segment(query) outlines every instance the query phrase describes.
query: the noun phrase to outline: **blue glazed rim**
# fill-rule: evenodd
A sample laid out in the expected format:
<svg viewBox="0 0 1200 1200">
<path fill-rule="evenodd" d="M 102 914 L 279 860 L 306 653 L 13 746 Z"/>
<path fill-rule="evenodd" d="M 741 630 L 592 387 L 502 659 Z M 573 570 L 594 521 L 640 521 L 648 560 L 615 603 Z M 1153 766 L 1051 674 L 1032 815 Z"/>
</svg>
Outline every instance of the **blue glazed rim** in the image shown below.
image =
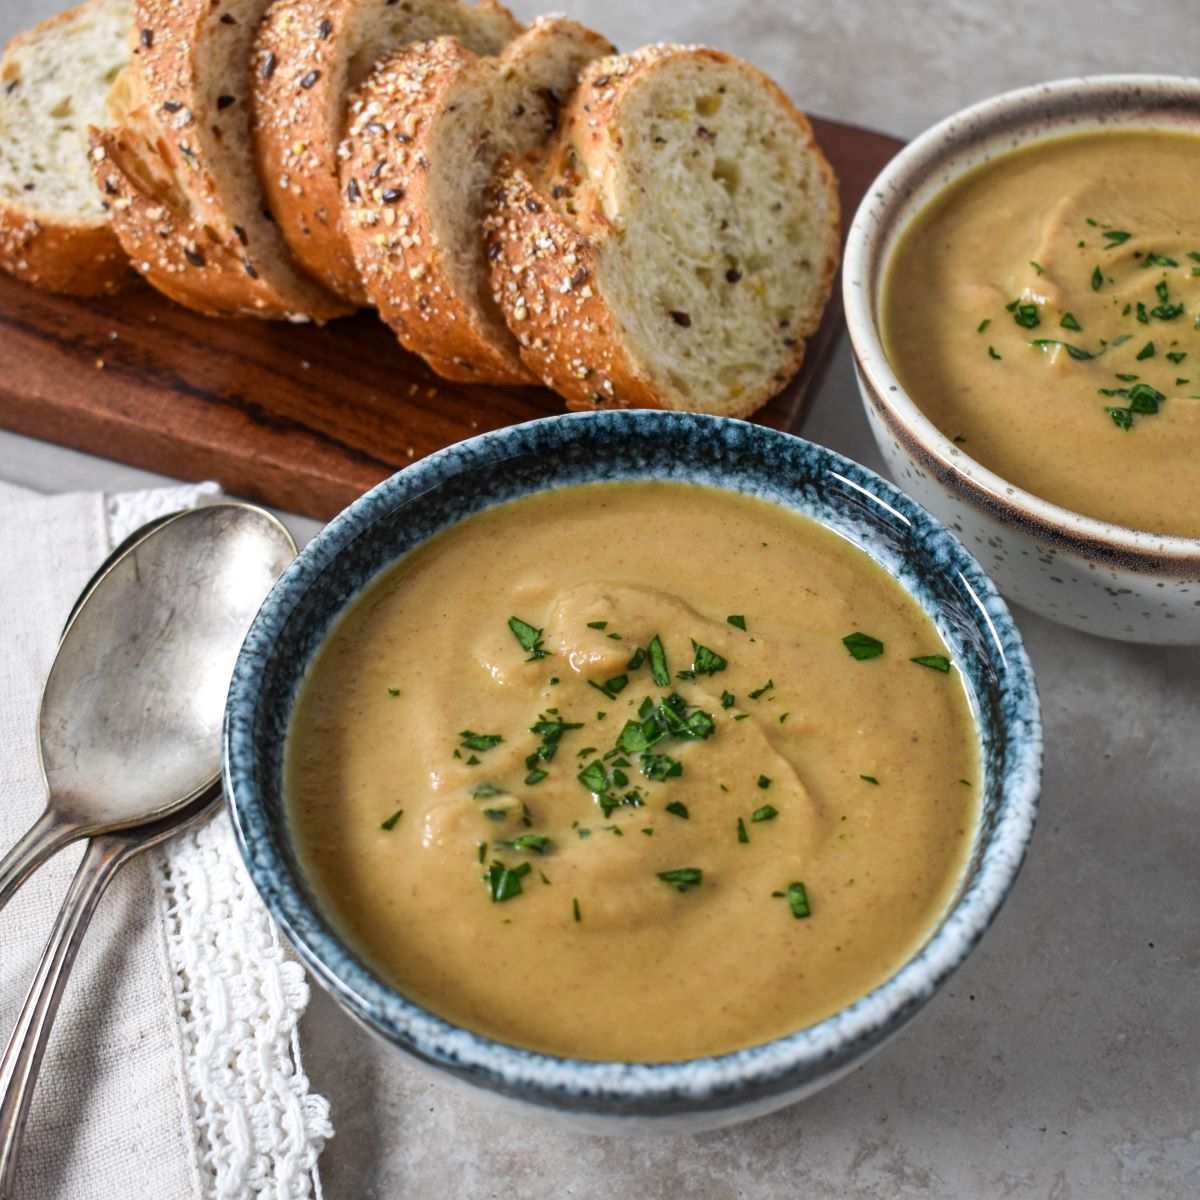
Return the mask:
<svg viewBox="0 0 1200 1200">
<path fill-rule="evenodd" d="M 969 955 L 1008 896 L 1027 849 L 1036 815 L 1042 756 L 1041 718 L 1033 671 L 1009 612 L 984 571 L 952 534 L 890 483 L 833 451 L 758 425 L 696 414 L 645 410 L 574 413 L 513 426 L 451 446 L 394 475 L 354 502 L 305 548 L 273 589 L 248 634 L 233 673 L 224 730 L 224 783 L 239 847 L 256 888 L 311 972 L 353 1016 L 409 1054 L 478 1086 L 560 1111 L 632 1117 L 673 1115 L 735 1108 L 818 1087 L 847 1070 L 905 1024 Z M 922 948 L 880 987 L 822 1022 L 779 1039 L 728 1054 L 669 1063 L 620 1063 L 564 1058 L 518 1049 L 452 1025 L 395 992 L 349 950 L 322 916 L 298 869 L 286 827 L 281 786 L 282 750 L 290 710 L 307 665 L 333 622 L 378 571 L 465 515 L 543 488 L 621 479 L 660 479 L 715 486 L 763 497 L 817 519 L 866 551 L 905 586 L 936 624 L 967 684 L 980 729 L 984 800 L 974 850 L 955 902 Z"/>
</svg>

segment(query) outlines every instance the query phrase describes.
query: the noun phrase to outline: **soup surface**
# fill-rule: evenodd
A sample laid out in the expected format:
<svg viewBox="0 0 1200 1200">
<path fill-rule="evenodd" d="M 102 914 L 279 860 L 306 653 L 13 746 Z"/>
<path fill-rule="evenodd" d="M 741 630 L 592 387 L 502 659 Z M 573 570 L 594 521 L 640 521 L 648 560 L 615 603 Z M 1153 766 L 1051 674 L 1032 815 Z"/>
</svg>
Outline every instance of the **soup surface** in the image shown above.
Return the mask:
<svg viewBox="0 0 1200 1200">
<path fill-rule="evenodd" d="M 886 350 L 899 379 L 922 411 L 970 457 L 1035 495 L 1084 515 L 1156 533 L 1200 536 L 1200 180 L 1200 136 L 1167 132 L 1109 131 L 1053 140 L 997 157 L 954 183 L 918 214 L 897 245 L 885 284 L 882 321 Z"/>
<path fill-rule="evenodd" d="M 334 629 L 305 680 L 288 735 L 286 776 L 294 839 L 328 916 L 376 972 L 429 1010 L 496 1039 L 540 1051 L 593 1059 L 670 1060 L 728 1051 L 791 1032 L 825 1017 L 885 980 L 931 932 L 956 890 L 978 818 L 978 741 L 962 682 L 932 624 L 892 578 L 860 551 L 813 522 L 757 499 L 685 484 L 627 483 L 567 487 L 492 508 L 437 537 L 379 578 Z"/>
</svg>

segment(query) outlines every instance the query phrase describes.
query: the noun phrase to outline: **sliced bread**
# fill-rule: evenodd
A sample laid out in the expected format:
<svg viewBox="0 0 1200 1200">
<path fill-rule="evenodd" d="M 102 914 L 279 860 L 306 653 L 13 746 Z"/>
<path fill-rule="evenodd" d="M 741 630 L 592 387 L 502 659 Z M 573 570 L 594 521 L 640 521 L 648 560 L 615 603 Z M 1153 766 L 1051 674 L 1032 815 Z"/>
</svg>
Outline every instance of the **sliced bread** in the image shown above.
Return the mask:
<svg viewBox="0 0 1200 1200">
<path fill-rule="evenodd" d="M 585 64 L 613 50 L 607 40 L 571 20 L 541 17 L 497 57 L 478 57 L 454 39 L 442 38 L 397 52 L 380 62 L 352 98 L 341 173 L 347 235 L 368 296 L 405 346 L 421 355 L 446 378 L 475 382 L 525 383 L 533 380 L 492 297 L 481 227 L 489 184 L 499 154 L 528 155 L 544 145 L 555 129 L 561 103 L 570 95 Z"/>
<path fill-rule="evenodd" d="M 509 157 L 498 172 L 486 224 L 495 293 L 530 369 L 576 408 L 640 406 L 704 411 L 733 416 L 750 414 L 783 388 L 798 367 L 830 293 L 839 251 L 839 208 L 834 174 L 813 140 L 810 123 L 760 70 L 728 55 L 701 47 L 659 46 L 593 63 L 584 73 L 545 168 L 537 173 Z"/>
<path fill-rule="evenodd" d="M 242 315 L 323 321 L 347 311 L 349 307 L 295 265 L 268 211 L 254 165 L 250 131 L 250 68 L 254 34 L 269 0 L 132 0 L 131 63 L 115 87 L 109 108 L 114 122 L 94 135 L 94 174 L 102 189 L 113 196 L 113 225 L 134 264 L 155 287 L 190 308 L 213 315 Z"/>
<path fill-rule="evenodd" d="M 343 136 L 348 93 L 359 85 L 374 64 L 389 53 L 414 42 L 451 34 L 476 54 L 495 54 L 524 28 L 508 10 L 492 0 L 472 4 L 450 0 L 274 0 L 257 34 L 252 82 L 255 122 L 254 145 L 268 203 L 292 252 L 307 269 L 333 291 L 359 305 L 367 302 L 341 222 L 337 150 Z"/>
<path fill-rule="evenodd" d="M 87 126 L 102 121 L 108 90 L 127 58 L 128 0 L 89 0 L 16 37 L 0 58 L 0 269 L 47 290 L 87 296 L 114 292 L 132 280 L 128 260 L 111 228 L 105 200 L 95 188 L 88 165 Z"/>
</svg>

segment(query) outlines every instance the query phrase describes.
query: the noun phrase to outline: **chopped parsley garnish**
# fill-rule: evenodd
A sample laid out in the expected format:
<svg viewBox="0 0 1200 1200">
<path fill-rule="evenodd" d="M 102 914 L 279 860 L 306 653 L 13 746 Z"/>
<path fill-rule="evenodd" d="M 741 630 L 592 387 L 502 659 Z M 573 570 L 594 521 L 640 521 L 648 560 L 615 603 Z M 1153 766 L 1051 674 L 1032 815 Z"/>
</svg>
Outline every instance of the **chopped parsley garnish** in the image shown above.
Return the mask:
<svg viewBox="0 0 1200 1200">
<path fill-rule="evenodd" d="M 735 698 L 733 694 L 727 691 L 723 691 L 720 700 L 721 706 L 724 710 L 730 708 L 735 702 Z"/>
<path fill-rule="evenodd" d="M 629 677 L 625 674 L 621 674 L 600 682 L 589 680 L 589 685 L 600 691 L 610 699 L 614 699 L 627 685 Z"/>
<path fill-rule="evenodd" d="M 1104 248 L 1109 249 L 1122 244 L 1132 236 L 1128 231 L 1110 229 L 1103 232 L 1103 237 L 1110 240 L 1110 244 Z"/>
<path fill-rule="evenodd" d="M 657 874 L 657 878 L 677 888 L 681 892 L 685 892 L 690 886 L 699 886 L 702 881 L 702 870 L 698 868 L 680 868 L 663 872 Z"/>
<path fill-rule="evenodd" d="M 1155 356 L 1156 351 L 1154 342 L 1150 341 L 1140 350 L 1136 356 L 1137 361 L 1143 361 Z"/>
<path fill-rule="evenodd" d="M 1045 351 L 1056 346 L 1061 346 L 1073 360 L 1084 361 L 1095 359 L 1099 355 L 1060 340 L 1040 338 L 1031 340 L 1029 344 L 1034 347 Z"/>
<path fill-rule="evenodd" d="M 749 694 L 750 699 L 757 700 L 774 688 L 773 680 L 769 679 L 766 683 L 759 688 L 752 691 Z"/>
<path fill-rule="evenodd" d="M 640 769 L 646 778 L 657 781 L 661 781 L 682 775 L 683 769 L 682 763 L 668 755 L 647 753 L 640 757 Z"/>
<path fill-rule="evenodd" d="M 523 862 L 519 866 L 510 868 L 497 861 L 493 861 L 489 866 L 486 874 L 483 878 L 494 903 L 507 901 L 522 893 L 521 879 L 531 871 L 529 862 Z"/>
<path fill-rule="evenodd" d="M 775 819 L 778 815 L 778 810 L 773 806 L 768 804 L 756 809 L 752 815 L 751 821 L 756 823 Z"/>
<path fill-rule="evenodd" d="M 573 914 L 575 923 L 580 923 L 582 919 L 581 916 L 581 910 L 578 898 L 573 898 Z"/>
<path fill-rule="evenodd" d="M 653 745 L 662 738 L 655 733 L 684 740 L 705 740 L 715 731 L 715 722 L 711 715 L 697 708 L 690 711 L 686 700 L 677 693 L 673 693 L 664 700 L 656 704 L 649 698 L 644 699 L 638 710 L 638 716 L 642 723 L 641 728 L 649 740 L 647 745 Z"/>
<path fill-rule="evenodd" d="M 477 843 L 478 855 L 478 861 L 481 865 L 485 862 L 488 845 L 487 841 L 481 841 Z"/>
<path fill-rule="evenodd" d="M 525 764 L 530 773 L 526 780 L 527 785 L 537 783 L 547 774 L 539 765 L 552 761 L 556 755 L 560 741 L 565 732 L 582 728 L 582 723 L 569 722 L 562 719 L 556 708 L 548 712 L 539 714 L 538 722 L 529 729 L 541 739 L 541 746 L 526 757 Z"/>
<path fill-rule="evenodd" d="M 1040 325 L 1040 321 L 1038 305 L 1034 303 L 1015 303 L 1013 314 L 1014 323 L 1025 328 L 1034 328 Z"/>
<path fill-rule="evenodd" d="M 1132 415 L 1130 409 L 1116 406 L 1106 406 L 1105 410 L 1117 426 L 1124 430 L 1129 430 L 1132 426 Z"/>
<path fill-rule="evenodd" d="M 1144 304 L 1139 301 L 1136 308 L 1136 320 L 1140 323 L 1149 324 L 1149 316 Z"/>
<path fill-rule="evenodd" d="M 641 647 L 637 647 L 626 665 L 626 670 L 631 671 L 636 670 L 641 667 L 646 659 L 646 653 Z"/>
<path fill-rule="evenodd" d="M 725 669 L 728 664 L 725 658 L 708 648 L 692 640 L 691 644 L 693 649 L 693 661 L 690 669 L 678 673 L 677 677 L 681 679 L 693 679 L 702 674 L 712 675 Z"/>
<path fill-rule="evenodd" d="M 1177 365 L 1186 359 L 1188 353 L 1175 351 L 1173 352 L 1167 352 L 1164 356 L 1171 362 Z"/>
<path fill-rule="evenodd" d="M 1152 266 L 1177 267 L 1179 265 L 1177 261 L 1171 257 L 1151 252 L 1147 254 L 1143 266 L 1147 267 Z"/>
<path fill-rule="evenodd" d="M 680 801 L 672 801 L 665 806 L 665 810 L 670 813 L 685 820 L 690 819 L 689 815 L 689 811 L 686 805 Z"/>
<path fill-rule="evenodd" d="M 850 654 L 857 660 L 868 660 L 882 655 L 884 651 L 884 644 L 878 639 L 861 632 L 855 632 L 843 637 L 842 642 Z"/>
<path fill-rule="evenodd" d="M 589 790 L 606 817 L 610 816 L 613 810 L 621 806 L 640 807 L 646 802 L 639 789 L 634 787 L 620 795 L 621 791 L 629 786 L 629 779 L 624 770 L 614 766 L 608 771 L 601 760 L 597 759 L 584 768 L 576 777 Z"/>
<path fill-rule="evenodd" d="M 798 919 L 807 918 L 812 914 L 805 886 L 802 882 L 795 882 L 788 885 L 786 896 L 793 916 Z"/>
<path fill-rule="evenodd" d="M 670 687 L 671 680 L 664 649 L 660 637 L 656 634 L 649 644 L 648 651 L 651 673 L 654 683 L 659 687 Z"/>
<path fill-rule="evenodd" d="M 397 687 L 388 687 L 388 692 L 389 696 L 394 697 L 398 697 L 400 694 L 400 689 Z"/>
<path fill-rule="evenodd" d="M 594 621 L 587 623 L 587 627 L 592 629 L 603 630 L 607 628 L 608 622 L 606 621 Z"/>
<path fill-rule="evenodd" d="M 1072 313 L 1068 312 L 1063 315 L 1060 321 L 1060 327 L 1073 331 L 1082 331 L 1082 328 L 1077 319 Z"/>
<path fill-rule="evenodd" d="M 1044 269 L 1040 264 L 1033 260 L 1029 260 L 1029 264 L 1040 278 L 1045 273 Z"/>
<path fill-rule="evenodd" d="M 533 661 L 547 656 L 549 652 L 542 647 L 541 642 L 544 631 L 515 616 L 511 616 L 508 621 L 508 626 L 523 649 L 530 653 L 530 657 L 525 661 Z"/>
<path fill-rule="evenodd" d="M 977 328 L 977 332 L 980 333 L 984 332 L 991 322 L 991 318 L 984 318 Z"/>
<path fill-rule="evenodd" d="M 757 784 L 758 788 L 765 790 L 769 788 L 772 782 L 771 778 L 761 773 L 757 780 Z"/>
<path fill-rule="evenodd" d="M 750 839 L 746 830 L 743 818 L 739 817 L 737 821 L 737 839 L 740 844 L 748 844 Z"/>
<path fill-rule="evenodd" d="M 879 786 L 879 782 L 877 778 L 871 775 L 863 774 L 859 774 L 859 779 L 876 786 Z"/>
<path fill-rule="evenodd" d="M 946 656 L 938 654 L 932 655 L 918 656 L 910 658 L 910 662 L 944 673 L 948 673 L 950 668 L 950 661 Z"/>
<path fill-rule="evenodd" d="M 525 834 L 506 842 L 496 841 L 496 846 L 505 846 L 515 850 L 528 850 L 544 855 L 545 849 L 549 844 L 551 840 L 547 835 L 537 834 Z"/>
<path fill-rule="evenodd" d="M 391 831 L 399 822 L 404 814 L 403 808 L 397 810 L 392 815 L 382 822 L 380 828 L 386 831 Z"/>
<path fill-rule="evenodd" d="M 474 751 L 482 752 L 492 749 L 504 740 L 500 734 L 480 734 L 470 730 L 462 730 L 459 735 L 461 739 L 460 747 Z"/>
<path fill-rule="evenodd" d="M 1103 284 L 1104 278 L 1101 268 L 1097 265 L 1094 270 L 1091 277 L 1091 286 L 1093 291 L 1099 291 Z"/>
<path fill-rule="evenodd" d="M 744 631 L 747 629 L 745 615 L 731 615 L 726 618 L 728 624 Z"/>
<path fill-rule="evenodd" d="M 988 348 L 988 353 L 989 357 L 995 360 L 1001 360 L 1002 356 L 996 352 L 993 346 L 989 345 Z"/>
<path fill-rule="evenodd" d="M 470 766 L 478 765 L 481 761 L 474 753 L 470 757 L 465 760 L 466 764 Z"/>
</svg>

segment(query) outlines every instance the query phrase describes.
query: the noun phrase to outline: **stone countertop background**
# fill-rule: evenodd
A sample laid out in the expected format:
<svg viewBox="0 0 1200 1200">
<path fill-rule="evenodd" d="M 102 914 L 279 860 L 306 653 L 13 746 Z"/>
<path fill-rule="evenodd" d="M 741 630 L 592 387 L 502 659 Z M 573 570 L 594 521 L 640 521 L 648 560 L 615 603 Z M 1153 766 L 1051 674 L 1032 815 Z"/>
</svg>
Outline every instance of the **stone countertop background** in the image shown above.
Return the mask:
<svg viewBox="0 0 1200 1200">
<path fill-rule="evenodd" d="M 973 957 L 906 1031 L 845 1080 L 797 1107 L 725 1132 L 612 1140 L 581 1136 L 510 1113 L 417 1074 L 315 991 L 303 1028 L 306 1063 L 315 1088 L 330 1097 L 337 1134 L 320 1161 L 329 1200 L 522 1197 L 737 1200 L 796 1197 L 812 1200 L 973 1200 L 1008 1196 L 1065 1200 L 1183 1200 L 1200 1196 L 1200 742 L 1196 732 L 1200 649 L 1146 648 L 1097 640 L 1016 610 L 1042 689 L 1047 745 L 1042 811 L 1031 852 L 1011 899 Z M 657 40 L 706 42 L 748 57 L 774 75 L 803 109 L 907 137 L 969 102 L 1016 86 L 1074 74 L 1141 71 L 1195 73 L 1200 67 L 1200 13 L 1194 0 L 1116 3 L 950 0 L 939 3 L 687 0 L 651 5 L 632 0 L 558 0 L 570 15 L 598 28 L 626 49 Z M 48 491 L 144 486 L 158 476 L 0 432 L 0 478 Z M 843 345 L 817 391 L 804 434 L 879 469 Z M 55 0 L 2 0 L 0 41 L 55 10 Z M 296 534 L 311 537 L 315 523 L 293 518 Z M 538 6 L 517 0 L 517 15 L 531 17 Z"/>
</svg>

